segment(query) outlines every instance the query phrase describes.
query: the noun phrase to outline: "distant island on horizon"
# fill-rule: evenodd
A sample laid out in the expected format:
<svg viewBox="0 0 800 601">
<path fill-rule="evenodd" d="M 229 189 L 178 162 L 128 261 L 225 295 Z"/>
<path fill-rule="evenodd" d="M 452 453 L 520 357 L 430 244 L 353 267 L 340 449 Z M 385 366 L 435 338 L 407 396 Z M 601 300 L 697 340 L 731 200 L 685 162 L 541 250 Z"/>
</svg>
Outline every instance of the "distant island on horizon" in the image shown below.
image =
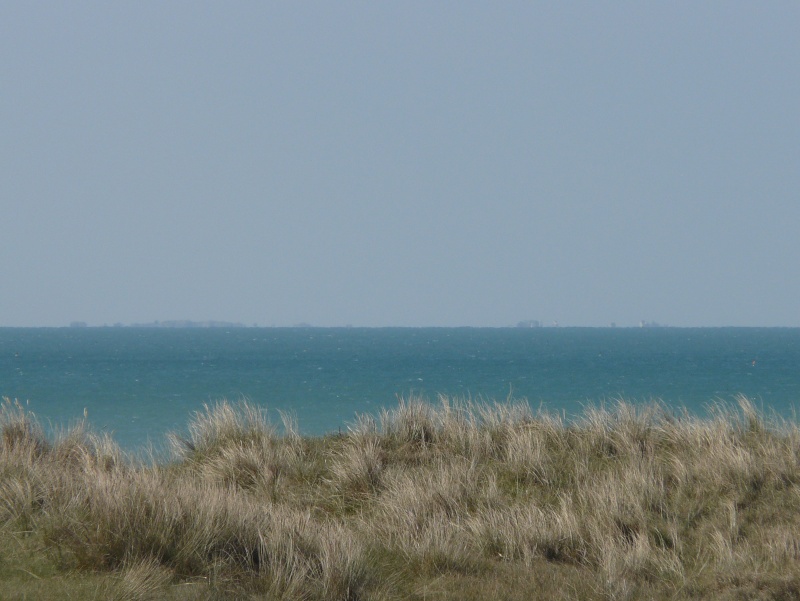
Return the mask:
<svg viewBox="0 0 800 601">
<path fill-rule="evenodd" d="M 191 320 L 170 320 L 158 321 L 124 324 L 118 321 L 112 325 L 107 324 L 99 325 L 90 325 L 84 321 L 74 321 L 69 324 L 69 328 L 163 328 L 167 329 L 210 328 L 254 328 L 265 327 L 314 328 L 318 327 L 353 328 L 353 325 L 337 326 L 315 326 L 309 323 L 303 322 L 287 326 L 262 326 L 255 323 L 250 325 L 240 322 L 234 322 L 214 320 L 197 321 Z M 560 327 L 558 322 L 544 323 L 536 320 L 519 321 L 516 325 L 497 326 L 495 327 L 524 329 L 533 328 L 556 328 Z M 643 328 L 656 328 L 671 327 L 654 322 L 641 320 L 637 325 L 625 326 L 620 327 Z M 586 326 L 584 327 L 614 328 L 618 327 L 614 321 L 605 326 Z M 449 326 L 453 327 L 485 327 L 483 326 Z M 429 327 L 427 326 L 405 326 L 409 327 Z M 391 326 L 374 326 L 378 327 L 393 327 Z"/>
<path fill-rule="evenodd" d="M 179 320 L 168 320 L 164 321 L 156 321 L 144 323 L 123 324 L 118 322 L 110 326 L 106 324 L 101 326 L 91 326 L 87 323 L 82 321 L 75 321 L 70 323 L 69 327 L 74 328 L 103 327 L 113 327 L 120 328 L 124 327 L 133 328 L 235 328 L 258 327 L 255 323 L 251 327 L 243 323 L 211 320 L 205 321 Z"/>
<path fill-rule="evenodd" d="M 554 321 L 525 320 L 504 325 L 356 325 L 352 324 L 330 325 L 321 325 L 305 322 L 300 322 L 289 324 L 270 324 L 248 323 L 218 320 L 191 320 L 187 319 L 124 323 L 120 322 L 91 323 L 84 321 L 73 321 L 63 325 L 0 325 L 0 329 L 11 328 L 50 328 L 83 329 L 217 329 L 225 328 L 246 329 L 561 329 L 705 329 L 738 328 L 800 329 L 798 325 L 674 325 L 644 320 L 623 323 L 609 322 L 603 325 L 565 324 Z"/>
</svg>

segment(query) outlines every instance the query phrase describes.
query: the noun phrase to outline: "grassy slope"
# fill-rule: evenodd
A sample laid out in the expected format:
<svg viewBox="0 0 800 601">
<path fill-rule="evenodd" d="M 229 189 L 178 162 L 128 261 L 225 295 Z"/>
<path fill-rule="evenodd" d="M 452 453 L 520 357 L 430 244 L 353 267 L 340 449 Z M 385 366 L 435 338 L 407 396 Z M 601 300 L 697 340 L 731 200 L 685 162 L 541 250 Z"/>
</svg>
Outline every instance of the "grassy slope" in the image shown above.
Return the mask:
<svg viewBox="0 0 800 601">
<path fill-rule="evenodd" d="M 800 593 L 800 428 L 766 421 L 747 400 L 709 420 L 674 415 L 655 405 L 641 407 L 621 402 L 609 409 L 588 409 L 579 423 L 564 424 L 555 416 L 532 414 L 525 404 L 468 404 L 442 398 L 436 407 L 411 398 L 375 420 L 362 416 L 346 435 L 302 439 L 291 421 L 278 433 L 255 406 L 220 403 L 193 417 L 187 438 L 172 437 L 174 456 L 169 464 L 136 465 L 107 438 L 96 436 L 83 423 L 55 442 L 46 440 L 33 415 L 7 400 L 0 411 L 0 599 L 490 599 L 797 599 Z"/>
</svg>

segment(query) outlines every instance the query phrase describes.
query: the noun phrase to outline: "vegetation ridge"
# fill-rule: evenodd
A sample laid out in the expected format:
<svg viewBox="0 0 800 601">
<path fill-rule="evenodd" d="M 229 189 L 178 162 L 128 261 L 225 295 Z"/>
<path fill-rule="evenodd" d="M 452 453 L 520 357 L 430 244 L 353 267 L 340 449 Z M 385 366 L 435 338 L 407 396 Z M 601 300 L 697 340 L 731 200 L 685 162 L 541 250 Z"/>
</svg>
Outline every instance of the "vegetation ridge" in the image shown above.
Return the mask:
<svg viewBox="0 0 800 601">
<path fill-rule="evenodd" d="M 50 441 L 34 416 L 18 403 L 5 399 L 0 409 L 0 599 L 233 599 L 382 600 L 405 599 L 795 599 L 800 597 L 800 431 L 796 424 L 765 416 L 744 396 L 736 406 L 716 406 L 710 418 L 702 419 L 655 404 L 639 405 L 623 401 L 587 409 L 577 421 L 564 422 L 558 415 L 532 411 L 526 402 L 478 403 L 441 396 L 435 405 L 413 396 L 376 416 L 360 415 L 345 433 L 316 438 L 302 437 L 289 416 L 278 429 L 254 404 L 222 401 L 191 417 L 187 435 L 170 434 L 171 456 L 167 462 L 126 457 L 110 437 L 95 434 L 84 420 Z"/>
</svg>

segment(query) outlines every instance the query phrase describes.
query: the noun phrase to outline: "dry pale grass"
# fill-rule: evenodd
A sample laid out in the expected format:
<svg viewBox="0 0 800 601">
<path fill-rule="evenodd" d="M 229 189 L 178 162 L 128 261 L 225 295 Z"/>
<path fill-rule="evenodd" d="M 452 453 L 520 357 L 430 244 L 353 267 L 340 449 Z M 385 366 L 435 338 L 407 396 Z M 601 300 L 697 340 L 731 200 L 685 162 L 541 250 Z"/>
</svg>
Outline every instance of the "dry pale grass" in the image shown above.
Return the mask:
<svg viewBox="0 0 800 601">
<path fill-rule="evenodd" d="M 346 434 L 317 438 L 300 437 L 295 422 L 286 416 L 282 428 L 273 427 L 263 410 L 246 403 L 218 403 L 193 416 L 186 436 L 171 436 L 173 456 L 167 463 L 137 463 L 82 421 L 50 442 L 28 409 L 7 399 L 0 407 L 0 533 L 8 543 L 0 552 L 0 581 L 8 598 L 57 598 L 72 575 L 83 574 L 94 592 L 84 598 L 131 600 L 160 599 L 531 599 L 792 599 L 800 597 L 800 430 L 795 424 L 767 419 L 744 397 L 734 406 L 716 406 L 707 420 L 671 411 L 657 404 L 639 405 L 622 402 L 587 409 L 577 422 L 531 411 L 525 402 L 481 403 L 440 398 L 436 405 L 412 397 L 374 417 L 359 416 Z"/>
</svg>

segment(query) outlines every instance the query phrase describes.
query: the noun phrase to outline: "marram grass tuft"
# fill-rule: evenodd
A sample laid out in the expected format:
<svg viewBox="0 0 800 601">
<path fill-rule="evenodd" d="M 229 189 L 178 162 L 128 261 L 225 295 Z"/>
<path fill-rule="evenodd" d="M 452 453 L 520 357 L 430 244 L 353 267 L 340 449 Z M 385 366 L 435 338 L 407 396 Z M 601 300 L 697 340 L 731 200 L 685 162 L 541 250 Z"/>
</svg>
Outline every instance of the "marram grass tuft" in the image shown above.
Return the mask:
<svg viewBox="0 0 800 601">
<path fill-rule="evenodd" d="M 800 428 L 794 423 L 765 418 L 748 399 L 716 407 L 705 420 L 655 404 L 616 403 L 587 409 L 578 420 L 568 422 L 555 415 L 533 412 L 525 402 L 478 403 L 443 397 L 433 404 L 414 396 L 375 416 L 358 416 L 348 432 L 317 438 L 300 437 L 290 417 L 277 429 L 254 404 L 220 402 L 193 416 L 186 437 L 172 436 L 173 454 L 169 461 L 143 464 L 124 455 L 110 438 L 96 435 L 84 420 L 49 441 L 32 412 L 6 398 L 0 409 L 0 599 L 304 599 L 308 600 L 473 599 L 791 599 L 800 597 Z"/>
</svg>

